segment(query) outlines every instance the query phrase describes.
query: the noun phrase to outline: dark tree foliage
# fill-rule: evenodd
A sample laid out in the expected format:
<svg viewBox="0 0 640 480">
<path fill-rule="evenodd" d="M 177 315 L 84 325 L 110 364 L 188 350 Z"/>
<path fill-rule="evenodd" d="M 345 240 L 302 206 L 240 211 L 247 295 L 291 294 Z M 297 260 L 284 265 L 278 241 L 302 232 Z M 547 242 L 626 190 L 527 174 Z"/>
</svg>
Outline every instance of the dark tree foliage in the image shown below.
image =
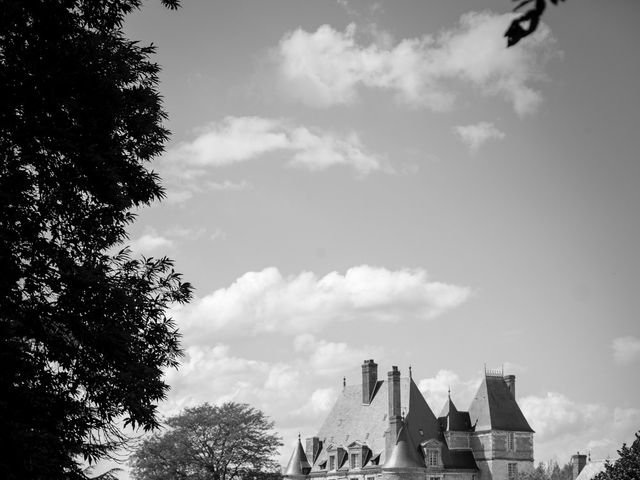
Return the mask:
<svg viewBox="0 0 640 480">
<path fill-rule="evenodd" d="M 533 3 L 533 7 L 513 20 L 504 35 L 507 39 L 507 46 L 510 47 L 518 43 L 520 40 L 536 31 L 546 7 L 546 0 L 511 0 L 520 2 L 515 8 L 514 6 L 514 11 L 518 11 L 525 6 Z M 552 4 L 557 5 L 559 0 L 550 0 Z"/>
<path fill-rule="evenodd" d="M 134 259 L 121 245 L 134 216 L 132 210 L 164 196 L 158 177 L 145 164 L 161 153 L 169 132 L 161 124 L 165 117 L 157 89 L 159 66 L 149 60 L 154 47 L 139 45 L 123 36 L 122 26 L 125 15 L 140 6 L 140 0 L 2 0 L 0 8 L 0 453 L 0 479 L 32 479 L 85 478 L 83 464 L 106 456 L 124 440 L 115 422 L 148 429 L 157 428 L 156 403 L 165 397 L 168 387 L 163 381 L 162 369 L 177 366 L 181 352 L 178 331 L 166 312 L 170 303 L 189 301 L 192 288 L 175 273 L 170 259 Z M 175 0 L 163 2 L 171 9 L 179 6 Z"/>
<path fill-rule="evenodd" d="M 605 465 L 605 470 L 593 477 L 593 480 L 635 480 L 640 479 L 640 431 L 634 435 L 636 437 L 630 448 L 625 443 L 618 452 L 619 457 L 616 461 L 612 462 L 607 461 Z"/>
<path fill-rule="evenodd" d="M 262 412 L 244 404 L 230 402 L 219 406 L 213 406 L 207 403 L 193 408 L 188 408 L 182 413 L 167 420 L 167 430 L 161 434 L 157 434 L 145 440 L 132 457 L 133 477 L 140 480 L 171 480 L 175 479 L 210 480 L 277 480 L 281 477 L 277 470 L 278 466 L 272 458 L 282 444 L 279 437 L 272 432 L 273 425 Z"/>
</svg>

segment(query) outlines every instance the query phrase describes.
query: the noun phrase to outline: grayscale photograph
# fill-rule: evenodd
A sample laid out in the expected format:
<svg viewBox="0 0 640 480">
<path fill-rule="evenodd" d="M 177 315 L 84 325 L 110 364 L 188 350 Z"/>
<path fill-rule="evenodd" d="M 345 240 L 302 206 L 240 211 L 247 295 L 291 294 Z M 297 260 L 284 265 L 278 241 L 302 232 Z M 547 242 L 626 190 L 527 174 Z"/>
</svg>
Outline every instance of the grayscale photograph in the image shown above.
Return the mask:
<svg viewBox="0 0 640 480">
<path fill-rule="evenodd" d="M 640 480 L 640 1 L 631 0 L 0 0 L 0 480 Z"/>
</svg>

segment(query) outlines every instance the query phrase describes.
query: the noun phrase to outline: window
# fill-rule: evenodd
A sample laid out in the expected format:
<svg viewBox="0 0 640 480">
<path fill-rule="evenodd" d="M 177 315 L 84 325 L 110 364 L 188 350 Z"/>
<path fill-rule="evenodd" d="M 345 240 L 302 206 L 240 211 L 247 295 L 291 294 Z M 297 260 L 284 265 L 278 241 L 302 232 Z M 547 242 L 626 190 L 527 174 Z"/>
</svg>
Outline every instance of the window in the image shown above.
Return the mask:
<svg viewBox="0 0 640 480">
<path fill-rule="evenodd" d="M 428 449 L 427 450 L 427 466 L 433 467 L 439 465 L 439 450 L 434 448 L 430 448 Z"/>
<path fill-rule="evenodd" d="M 360 467 L 359 462 L 359 454 L 357 453 L 352 453 L 350 456 L 350 467 L 351 469 L 355 469 Z"/>
<path fill-rule="evenodd" d="M 517 463 L 509 463 L 508 466 L 508 479 L 510 480 L 514 480 L 517 478 L 518 472 Z"/>
<path fill-rule="evenodd" d="M 329 470 L 335 470 L 335 456 L 333 455 L 329 457 Z"/>
<path fill-rule="evenodd" d="M 515 451 L 515 442 L 514 433 L 512 432 L 508 432 L 507 435 L 507 445 L 506 447 L 507 451 L 511 452 Z"/>
<path fill-rule="evenodd" d="M 432 476 L 428 478 L 430 479 L 428 480 L 441 480 L 441 477 L 434 476 Z"/>
<path fill-rule="evenodd" d="M 375 480 L 375 477 L 371 476 L 370 477 L 366 477 L 366 480 Z"/>
</svg>

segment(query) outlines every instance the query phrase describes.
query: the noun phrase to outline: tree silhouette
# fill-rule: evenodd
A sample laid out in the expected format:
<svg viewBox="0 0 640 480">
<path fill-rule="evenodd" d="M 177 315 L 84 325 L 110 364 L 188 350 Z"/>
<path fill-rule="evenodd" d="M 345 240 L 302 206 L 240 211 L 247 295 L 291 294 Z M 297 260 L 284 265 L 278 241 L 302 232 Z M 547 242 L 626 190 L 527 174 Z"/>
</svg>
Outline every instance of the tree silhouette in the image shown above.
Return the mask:
<svg viewBox="0 0 640 480">
<path fill-rule="evenodd" d="M 546 7 L 546 0 L 511 0 L 520 2 L 513 10 L 518 11 L 523 7 L 532 3 L 535 5 L 524 13 L 513 20 L 504 35 L 507 39 L 507 46 L 510 47 L 518 43 L 520 40 L 536 31 Z M 559 0 L 549 0 L 556 6 Z"/>
<path fill-rule="evenodd" d="M 605 465 L 605 469 L 594 477 L 593 480 L 635 480 L 640 478 L 640 431 L 634 435 L 636 437 L 630 448 L 625 443 L 618 452 L 619 458 L 613 462 L 606 461 Z"/>
<path fill-rule="evenodd" d="M 277 466 L 273 458 L 282 443 L 277 435 L 271 432 L 273 425 L 262 412 L 244 404 L 231 402 L 218 406 L 206 404 L 191 408 L 167 420 L 167 431 L 146 439 L 132 457 L 133 477 L 139 480 L 169 480 L 180 478 L 223 480 L 277 480 L 281 476 L 276 472 Z"/>
<path fill-rule="evenodd" d="M 159 66 L 149 60 L 155 49 L 129 41 L 121 31 L 125 15 L 140 7 L 140 0 L 7 0 L 0 9 L 0 321 L 0 452 L 0 479 L 85 479 L 84 463 L 107 456 L 125 440 L 115 423 L 150 429 L 157 427 L 156 405 L 167 393 L 162 369 L 177 366 L 181 352 L 178 332 L 166 309 L 171 303 L 189 301 L 191 286 L 183 282 L 168 258 L 134 259 L 122 245 L 136 209 L 164 196 L 157 174 L 147 168 L 146 163 L 161 153 L 169 132 L 161 125 L 165 116 L 157 90 Z M 166 7 L 177 9 L 178 1 L 165 0 Z"/>
</svg>

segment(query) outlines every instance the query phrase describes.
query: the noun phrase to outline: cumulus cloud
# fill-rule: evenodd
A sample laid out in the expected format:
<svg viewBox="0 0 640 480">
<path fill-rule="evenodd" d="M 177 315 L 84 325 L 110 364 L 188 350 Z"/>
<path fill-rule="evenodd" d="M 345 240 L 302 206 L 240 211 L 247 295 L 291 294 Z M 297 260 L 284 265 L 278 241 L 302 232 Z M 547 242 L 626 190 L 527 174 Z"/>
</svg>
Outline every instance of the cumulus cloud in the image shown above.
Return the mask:
<svg viewBox="0 0 640 480">
<path fill-rule="evenodd" d="M 299 29 L 284 35 L 274 53 L 281 81 L 288 94 L 310 106 L 321 107 L 352 103 L 358 100 L 358 90 L 362 87 L 386 90 L 394 93 L 399 101 L 409 105 L 439 111 L 450 110 L 456 98 L 455 85 L 457 80 L 473 87 L 485 95 L 502 97 L 511 103 L 518 114 L 522 115 L 534 112 L 543 97 L 530 85 L 541 78 L 544 65 L 552 50 L 553 40 L 550 30 L 546 25 L 541 25 L 538 31 L 517 48 L 505 49 L 503 33 L 513 17 L 509 14 L 500 15 L 472 12 L 462 16 L 457 26 L 439 34 L 401 40 L 394 45 L 390 42 L 390 35 L 375 35 L 372 43 L 366 45 L 358 44 L 356 24 L 350 24 L 343 32 L 326 25 L 321 26 L 314 33 Z"/>
<path fill-rule="evenodd" d="M 629 442 L 640 423 L 640 409 L 630 408 L 609 407 L 603 404 L 575 401 L 561 393 L 549 392 L 542 396 L 528 396 L 521 399 L 519 403 L 525 416 L 536 433 L 536 458 L 547 459 L 556 456 L 564 462 L 576 451 L 591 451 L 592 458 L 603 458 L 614 454 L 623 442 Z"/>
<path fill-rule="evenodd" d="M 329 323 L 358 320 L 395 321 L 402 319 L 429 320 L 457 307 L 468 299 L 471 293 L 469 288 L 430 280 L 424 269 L 389 270 L 384 268 L 363 265 L 351 268 L 343 274 L 334 271 L 322 277 L 310 272 L 303 272 L 296 275 L 284 276 L 274 267 L 244 274 L 228 287 L 219 289 L 174 311 L 185 336 L 192 335 L 205 342 L 211 336 L 277 332 L 291 335 L 317 332 Z"/>
<path fill-rule="evenodd" d="M 479 122 L 479 123 L 468 125 L 460 125 L 455 127 L 454 131 L 466 145 L 472 153 L 477 151 L 484 143 L 491 139 L 502 140 L 505 136 L 504 132 L 500 131 L 493 123 L 487 122 Z"/>
<path fill-rule="evenodd" d="M 307 352 L 299 352 L 287 362 L 259 360 L 236 355 L 230 346 L 225 344 L 209 345 L 190 345 L 186 347 L 180 370 L 172 369 L 166 371 L 166 379 L 171 388 L 166 401 L 161 404 L 163 416 L 175 415 L 185 408 L 206 402 L 219 404 L 230 401 L 246 403 L 258 408 L 275 421 L 277 430 L 284 438 L 285 447 L 281 449 L 279 461 L 285 464 L 291 452 L 288 447 L 296 438 L 298 433 L 310 434 L 318 430 L 319 424 L 334 403 L 339 392 L 337 378 L 319 377 L 313 367 Z"/>
<path fill-rule="evenodd" d="M 199 175 L 203 169 L 228 165 L 254 159 L 273 152 L 285 152 L 288 156 L 290 165 L 316 171 L 339 165 L 351 167 L 362 176 L 384 168 L 378 156 L 366 151 L 356 132 L 342 135 L 304 126 L 295 125 L 280 119 L 253 117 L 227 117 L 222 121 L 211 124 L 199 130 L 196 138 L 188 142 L 182 142 L 167 152 L 164 159 L 176 169 L 176 176 Z"/>
<path fill-rule="evenodd" d="M 612 343 L 613 354 L 616 362 L 621 365 L 626 365 L 640 359 L 640 339 L 630 336 L 615 338 Z"/>
<path fill-rule="evenodd" d="M 358 365 L 362 360 L 368 356 L 379 357 L 380 349 L 376 347 L 353 348 L 344 342 L 332 342 L 316 338 L 312 335 L 307 333 L 299 335 L 294 339 L 294 349 L 307 355 L 309 359 L 308 364 L 311 368 L 313 372 L 323 375 L 334 375 L 338 372 L 347 370 L 355 365 Z"/>
<path fill-rule="evenodd" d="M 449 370 L 443 369 L 437 372 L 436 376 L 419 380 L 418 387 L 425 397 L 428 403 L 436 415 L 440 413 L 448 397 L 450 390 L 452 399 L 457 408 L 464 410 L 468 407 L 480 383 L 480 379 L 475 379 L 467 381 L 462 381 L 457 373 Z"/>
</svg>

